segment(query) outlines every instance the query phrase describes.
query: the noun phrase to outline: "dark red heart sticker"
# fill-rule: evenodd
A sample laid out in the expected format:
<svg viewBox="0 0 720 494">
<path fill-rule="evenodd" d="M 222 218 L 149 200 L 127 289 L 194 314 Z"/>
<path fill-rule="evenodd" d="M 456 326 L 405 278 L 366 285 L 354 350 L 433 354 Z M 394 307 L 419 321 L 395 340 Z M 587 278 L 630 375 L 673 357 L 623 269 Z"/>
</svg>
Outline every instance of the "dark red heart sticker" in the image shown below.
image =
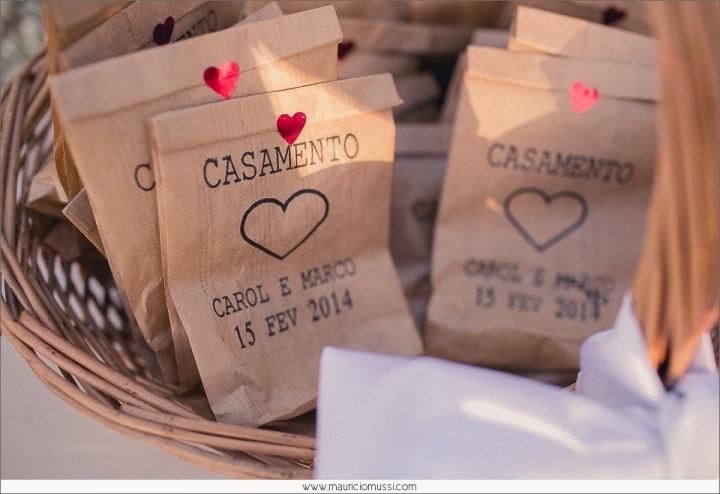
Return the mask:
<svg viewBox="0 0 720 494">
<path fill-rule="evenodd" d="M 568 93 L 570 98 L 573 111 L 579 114 L 589 110 L 599 101 L 599 93 L 597 88 L 585 86 L 583 82 L 577 81 L 571 84 L 568 90 Z"/>
<path fill-rule="evenodd" d="M 174 27 L 174 17 L 170 16 L 165 19 L 165 21 L 156 25 L 153 31 L 153 41 L 158 45 L 163 45 L 169 43 L 171 39 Z"/>
<path fill-rule="evenodd" d="M 203 75 L 206 85 L 226 99 L 231 97 L 236 87 L 239 76 L 239 65 L 234 61 L 230 60 L 223 63 L 219 68 L 213 66 L 209 67 L 205 70 Z"/>
<path fill-rule="evenodd" d="M 280 115 L 277 120 L 277 128 L 279 133 L 288 144 L 292 145 L 296 140 L 304 128 L 306 121 L 306 115 L 302 112 L 297 112 L 291 117 L 287 114 Z"/>
<path fill-rule="evenodd" d="M 627 15 L 625 11 L 615 6 L 612 5 L 603 10 L 602 15 L 602 23 L 606 25 L 613 25 L 624 19 Z"/>
<path fill-rule="evenodd" d="M 356 44 L 351 40 L 345 40 L 338 44 L 338 59 L 341 60 L 347 56 L 350 52 L 354 50 Z"/>
</svg>

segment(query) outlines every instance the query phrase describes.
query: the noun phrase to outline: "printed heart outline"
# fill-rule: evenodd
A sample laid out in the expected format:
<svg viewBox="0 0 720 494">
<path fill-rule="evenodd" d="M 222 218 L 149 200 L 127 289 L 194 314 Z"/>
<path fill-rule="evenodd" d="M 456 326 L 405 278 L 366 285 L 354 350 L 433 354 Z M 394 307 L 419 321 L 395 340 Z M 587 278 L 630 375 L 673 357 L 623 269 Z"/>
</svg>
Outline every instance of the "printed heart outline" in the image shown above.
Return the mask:
<svg viewBox="0 0 720 494">
<path fill-rule="evenodd" d="M 203 78 L 206 85 L 215 92 L 225 99 L 229 99 L 235 91 L 239 79 L 240 71 L 238 64 L 233 60 L 227 60 L 218 67 L 213 66 L 207 67 L 203 73 Z"/>
<path fill-rule="evenodd" d="M 288 114 L 282 114 L 277 118 L 276 125 L 277 129 L 281 136 L 289 145 L 293 144 L 302 132 L 307 122 L 307 118 L 305 112 L 296 112 L 291 116 Z"/>
<path fill-rule="evenodd" d="M 506 217 L 515 228 L 528 243 L 539 252 L 543 252 L 552 246 L 565 238 L 580 227 L 585 221 L 588 215 L 588 206 L 586 201 L 583 196 L 576 192 L 567 190 L 549 194 L 543 190 L 536 187 L 523 187 L 517 189 L 507 196 L 503 205 Z M 543 243 L 537 242 L 511 212 L 510 205 L 515 198 L 523 194 L 529 193 L 537 195 L 548 205 L 560 197 L 568 197 L 577 201 L 581 206 L 581 213 L 578 219 L 563 229 L 558 233 Z"/>
<path fill-rule="evenodd" d="M 573 111 L 577 114 L 583 113 L 594 107 L 599 102 L 599 93 L 598 88 L 587 86 L 581 81 L 574 81 L 568 88 L 568 94 L 570 98 Z"/>
<path fill-rule="evenodd" d="M 291 254 L 301 246 L 304 242 L 308 240 L 326 219 L 329 214 L 330 205 L 326 196 L 318 190 L 306 188 L 307 189 L 301 189 L 293 193 L 284 203 L 275 198 L 263 198 L 253 203 L 245 212 L 241 220 L 240 231 L 242 237 L 248 244 L 277 259 L 282 260 Z M 281 207 L 284 214 L 293 200 L 299 196 L 307 193 L 319 196 L 323 200 L 325 207 L 324 215 L 297 244 L 284 254 L 279 254 L 252 239 L 246 234 L 245 229 L 246 221 L 253 210 L 264 204 L 270 203 Z"/>
<path fill-rule="evenodd" d="M 175 21 L 172 16 L 168 16 L 164 21 L 164 22 L 156 24 L 153 31 L 153 41 L 158 45 L 164 45 L 170 42 L 172 38 L 172 34 L 174 30 Z"/>
</svg>

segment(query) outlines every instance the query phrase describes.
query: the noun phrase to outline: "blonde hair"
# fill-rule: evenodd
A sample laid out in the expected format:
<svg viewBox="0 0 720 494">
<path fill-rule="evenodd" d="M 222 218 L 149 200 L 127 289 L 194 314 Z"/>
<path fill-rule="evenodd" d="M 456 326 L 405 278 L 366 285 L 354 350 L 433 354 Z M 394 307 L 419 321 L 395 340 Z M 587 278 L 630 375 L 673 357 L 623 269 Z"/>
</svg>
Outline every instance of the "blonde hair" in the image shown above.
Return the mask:
<svg viewBox="0 0 720 494">
<path fill-rule="evenodd" d="M 644 247 L 632 289 L 636 312 L 646 338 L 651 361 L 657 366 L 667 366 L 666 382 L 673 382 L 686 371 L 703 333 L 717 323 L 719 286 L 718 240 L 720 196 L 718 137 L 719 96 L 718 57 L 720 2 L 659 2 L 653 5 L 660 51 L 660 67 L 664 100 L 658 131 L 658 158 Z"/>
</svg>

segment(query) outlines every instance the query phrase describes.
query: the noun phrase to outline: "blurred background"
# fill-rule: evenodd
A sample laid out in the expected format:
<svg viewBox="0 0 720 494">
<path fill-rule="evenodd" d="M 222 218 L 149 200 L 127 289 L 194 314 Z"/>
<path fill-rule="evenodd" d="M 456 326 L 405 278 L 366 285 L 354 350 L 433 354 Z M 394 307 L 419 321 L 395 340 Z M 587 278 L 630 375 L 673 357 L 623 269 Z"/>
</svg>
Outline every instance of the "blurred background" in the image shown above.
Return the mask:
<svg viewBox="0 0 720 494">
<path fill-rule="evenodd" d="M 0 5 L 0 66 L 2 70 L 0 77 L 0 83 L 5 84 L 12 75 L 24 61 L 41 48 L 44 38 L 41 7 L 38 0 L 1 0 Z"/>
</svg>

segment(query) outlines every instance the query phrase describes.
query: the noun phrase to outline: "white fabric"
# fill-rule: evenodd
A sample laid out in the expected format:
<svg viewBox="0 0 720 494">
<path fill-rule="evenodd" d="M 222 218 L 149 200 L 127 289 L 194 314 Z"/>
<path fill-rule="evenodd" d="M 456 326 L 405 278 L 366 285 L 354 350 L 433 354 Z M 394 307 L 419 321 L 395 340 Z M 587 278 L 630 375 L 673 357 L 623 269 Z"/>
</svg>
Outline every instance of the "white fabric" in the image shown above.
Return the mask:
<svg viewBox="0 0 720 494">
<path fill-rule="evenodd" d="M 581 348 L 581 369 L 575 393 L 511 375 L 426 357 L 405 358 L 328 348 L 322 354 L 318 410 L 318 452 L 315 471 L 318 478 L 475 478 L 513 479 L 544 478 L 717 478 L 719 465 L 719 382 L 709 338 L 704 340 L 689 371 L 671 392 L 666 392 L 647 359 L 640 330 L 632 312 L 631 300 L 627 296 L 612 329 L 589 338 Z"/>
</svg>

